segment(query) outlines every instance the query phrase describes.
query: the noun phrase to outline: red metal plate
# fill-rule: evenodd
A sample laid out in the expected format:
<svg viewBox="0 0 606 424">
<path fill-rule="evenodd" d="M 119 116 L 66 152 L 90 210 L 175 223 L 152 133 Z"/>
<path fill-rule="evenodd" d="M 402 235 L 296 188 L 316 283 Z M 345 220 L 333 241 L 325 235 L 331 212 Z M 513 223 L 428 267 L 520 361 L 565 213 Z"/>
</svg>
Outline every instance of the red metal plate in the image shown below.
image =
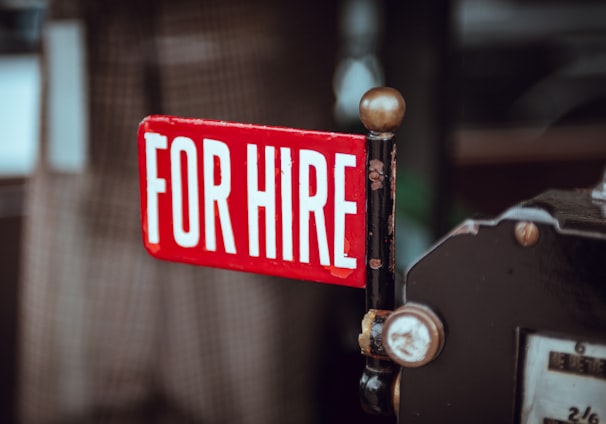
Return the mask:
<svg viewBox="0 0 606 424">
<path fill-rule="evenodd" d="M 356 287 L 365 287 L 365 155 L 365 136 L 342 134 L 163 116 L 150 116 L 140 123 L 138 137 L 143 244 L 152 256 L 164 260 Z"/>
</svg>

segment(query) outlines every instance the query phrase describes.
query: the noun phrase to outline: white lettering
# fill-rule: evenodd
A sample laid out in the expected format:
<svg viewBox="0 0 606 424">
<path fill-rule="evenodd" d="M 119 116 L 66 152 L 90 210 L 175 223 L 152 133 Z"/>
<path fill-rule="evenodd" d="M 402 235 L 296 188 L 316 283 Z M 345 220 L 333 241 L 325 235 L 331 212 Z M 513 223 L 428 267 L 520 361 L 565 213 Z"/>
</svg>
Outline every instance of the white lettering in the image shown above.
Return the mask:
<svg viewBox="0 0 606 424">
<path fill-rule="evenodd" d="M 265 146 L 265 191 L 258 190 L 258 180 L 259 164 L 257 158 L 257 146 L 254 144 L 247 144 L 247 178 L 248 214 L 249 242 L 249 250 L 250 256 L 259 257 L 259 207 L 265 207 L 266 253 L 266 257 L 276 259 L 276 220 L 275 165 L 275 148 L 270 146 Z"/>
<path fill-rule="evenodd" d="M 170 151 L 171 161 L 171 178 L 173 217 L 173 232 L 176 243 L 183 247 L 191 247 L 196 246 L 199 242 L 199 212 L 197 160 L 197 155 L 195 143 L 190 138 L 184 137 L 176 137 L 172 142 Z M 181 153 L 185 153 L 186 157 L 186 165 L 188 205 L 187 209 L 189 222 L 189 230 L 185 231 L 183 219 L 182 178 L 182 172 Z"/>
<path fill-rule="evenodd" d="M 146 132 L 144 135 L 146 144 L 146 166 L 147 188 L 147 232 L 148 242 L 152 244 L 159 244 L 159 222 L 158 199 L 158 194 L 166 192 L 166 180 L 157 176 L 157 149 L 167 149 L 167 137 L 159 134 Z"/>
<path fill-rule="evenodd" d="M 227 144 L 220 141 L 209 139 L 204 139 L 203 144 L 204 186 L 205 238 L 206 248 L 211 251 L 216 251 L 215 207 L 215 203 L 217 204 L 225 251 L 234 254 L 236 253 L 233 231 L 227 203 L 227 199 L 231 191 L 231 176 L 230 153 Z M 215 156 L 219 161 L 220 183 L 216 185 L 214 179 L 214 160 Z"/>
<path fill-rule="evenodd" d="M 284 261 L 293 261 L 297 253 L 299 263 L 311 263 L 310 256 L 317 257 L 320 265 L 356 270 L 359 261 L 355 256 L 349 257 L 350 248 L 346 233 L 348 216 L 358 214 L 357 201 L 347 199 L 347 173 L 358 164 L 356 154 L 335 153 L 332 175 L 328 174 L 328 161 L 324 154 L 316 150 L 302 149 L 294 153 L 298 160 L 293 161 L 293 149 L 289 147 L 264 146 L 262 153 L 257 144 L 248 143 L 246 155 L 246 200 L 248 227 L 248 252 L 251 257 L 261 257 L 262 244 L 265 239 L 264 257 L 275 260 L 279 254 Z M 237 254 L 229 203 L 232 192 L 231 155 L 229 145 L 222 141 L 205 138 L 202 144 L 202 165 L 198 164 L 199 147 L 190 137 L 178 136 L 168 145 L 167 136 L 148 131 L 144 134 L 145 144 L 146 191 L 147 197 L 146 232 L 147 244 L 160 244 L 161 219 L 171 222 L 174 240 L 179 247 L 192 248 L 199 245 L 203 235 L 206 250 L 217 251 L 222 239 L 224 253 Z M 334 231 L 329 242 L 326 224 L 326 207 L 328 203 L 328 185 L 334 183 L 334 216 L 327 217 L 334 220 Z M 160 216 L 160 204 L 169 201 L 160 195 L 166 193 L 169 182 L 173 216 Z M 170 182 L 158 175 L 160 166 L 165 159 L 170 148 Z M 297 195 L 293 186 L 293 172 L 298 172 L 298 211 L 293 210 L 293 196 Z M 244 188 L 238 185 L 232 199 L 241 199 Z M 296 226 L 298 226 L 298 254 L 294 246 Z M 263 207 L 264 224 L 260 222 Z M 200 219 L 203 206 L 204 220 Z M 277 166 L 279 148 L 279 173 Z M 202 173 L 203 182 L 198 181 Z M 281 202 L 277 206 L 278 194 Z"/>
<path fill-rule="evenodd" d="M 327 166 L 326 161 L 323 155 L 313 150 L 301 150 L 299 155 L 300 159 L 299 180 L 300 187 L 299 196 L 300 222 L 300 262 L 309 263 L 309 227 L 312 211 L 315 218 L 317 240 L 321 265 L 330 266 L 330 264 L 324 214 L 323 209 L 327 201 Z M 316 182 L 316 192 L 312 196 L 310 182 L 310 174 L 312 166 L 315 170 Z"/>
<path fill-rule="evenodd" d="M 289 148 L 280 148 L 281 184 L 281 206 L 282 228 L 282 255 L 284 260 L 293 261 L 293 239 L 292 235 L 293 227 L 292 178 L 292 167 L 291 152 Z"/>
<path fill-rule="evenodd" d="M 356 258 L 346 257 L 344 250 L 345 248 L 345 214 L 355 214 L 357 211 L 356 202 L 345 200 L 345 167 L 356 167 L 356 159 L 355 155 L 343 154 L 337 153 L 335 157 L 335 197 L 334 256 L 334 264 L 336 267 L 356 269 Z"/>
</svg>

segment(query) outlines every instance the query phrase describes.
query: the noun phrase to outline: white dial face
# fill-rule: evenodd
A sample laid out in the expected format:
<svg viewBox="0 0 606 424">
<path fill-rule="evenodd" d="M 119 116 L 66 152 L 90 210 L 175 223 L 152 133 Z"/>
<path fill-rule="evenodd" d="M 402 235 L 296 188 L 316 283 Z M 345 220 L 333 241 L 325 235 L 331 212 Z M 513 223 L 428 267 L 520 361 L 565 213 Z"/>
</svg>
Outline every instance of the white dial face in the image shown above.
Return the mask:
<svg viewBox="0 0 606 424">
<path fill-rule="evenodd" d="M 425 360 L 431 345 L 431 335 L 426 323 L 414 315 L 402 315 L 393 321 L 389 327 L 386 336 L 386 342 L 392 353 L 405 363 L 417 363 Z"/>
</svg>

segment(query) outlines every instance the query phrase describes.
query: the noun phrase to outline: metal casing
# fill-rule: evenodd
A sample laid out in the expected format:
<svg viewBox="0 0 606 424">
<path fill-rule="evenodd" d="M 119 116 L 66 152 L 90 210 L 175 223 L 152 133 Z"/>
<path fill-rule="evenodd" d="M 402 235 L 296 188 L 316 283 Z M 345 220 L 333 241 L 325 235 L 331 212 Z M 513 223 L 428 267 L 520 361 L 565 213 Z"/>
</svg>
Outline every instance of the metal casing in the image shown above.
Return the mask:
<svg viewBox="0 0 606 424">
<path fill-rule="evenodd" d="M 520 407 L 523 390 L 521 382 L 524 335 L 529 331 L 560 335 L 580 341 L 606 343 L 606 209 L 604 202 L 592 198 L 591 191 L 549 191 L 508 211 L 495 220 L 468 220 L 440 242 L 409 270 L 405 285 L 406 300 L 427 305 L 439 315 L 446 327 L 446 341 L 442 352 L 432 363 L 416 369 L 403 369 L 401 377 L 399 423 L 465 422 L 470 423 L 520 423 Z M 535 223 L 540 235 L 534 244 L 524 246 L 515 237 L 515 226 L 520 222 Z"/>
</svg>

